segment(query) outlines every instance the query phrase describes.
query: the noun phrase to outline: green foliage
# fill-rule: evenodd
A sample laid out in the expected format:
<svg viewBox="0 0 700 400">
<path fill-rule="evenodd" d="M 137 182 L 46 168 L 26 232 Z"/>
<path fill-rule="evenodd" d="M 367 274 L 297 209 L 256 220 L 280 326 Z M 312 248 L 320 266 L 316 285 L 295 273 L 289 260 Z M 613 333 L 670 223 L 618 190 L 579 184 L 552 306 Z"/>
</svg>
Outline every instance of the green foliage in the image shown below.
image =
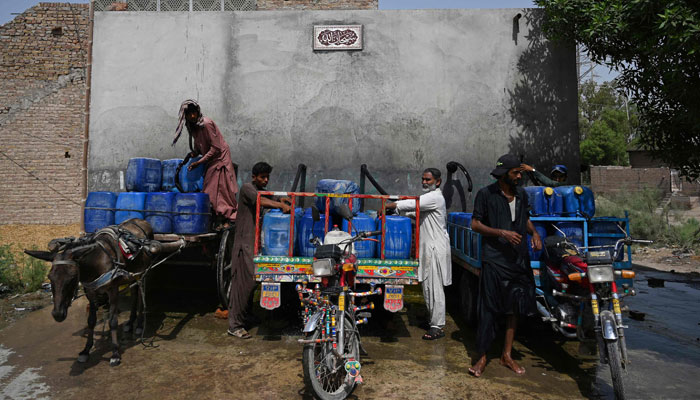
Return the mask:
<svg viewBox="0 0 700 400">
<path fill-rule="evenodd" d="M 628 165 L 627 142 L 623 133 L 612 128 L 609 123 L 604 120 L 600 120 L 592 124 L 586 138 L 580 142 L 580 150 L 583 164 L 596 165 Z M 612 113 L 616 111 L 609 111 Z"/>
<path fill-rule="evenodd" d="M 0 284 L 7 286 L 12 292 L 32 292 L 40 289 L 43 282 L 45 281 L 48 270 L 48 266 L 46 262 L 22 254 L 18 258 L 12 250 L 10 244 L 0 245 Z"/>
<path fill-rule="evenodd" d="M 631 95 L 639 110 L 640 124 L 638 133 L 639 143 L 659 158 L 680 169 L 682 174 L 692 178 L 700 177 L 700 98 L 697 94 L 700 90 L 700 1 L 694 0 L 534 0 L 538 5 L 544 7 L 546 15 L 545 31 L 549 37 L 582 44 L 586 47 L 593 61 L 610 66 L 620 72 L 618 85 Z"/>
<path fill-rule="evenodd" d="M 24 256 L 22 278 L 24 286 L 24 290 L 27 292 L 31 292 L 40 289 L 42 284 L 46 279 L 49 267 L 47 262 L 28 256 Z M 36 246 L 32 249 L 36 250 Z"/>
<path fill-rule="evenodd" d="M 627 147 L 633 131 L 637 130 L 638 124 L 636 110 L 633 105 L 629 109 L 624 97 L 620 95 L 611 83 L 607 82 L 599 86 L 593 81 L 583 82 L 579 90 L 579 119 L 581 138 L 580 147 L 582 162 L 589 165 L 628 165 Z"/>
<path fill-rule="evenodd" d="M 18 267 L 16 263 L 14 254 L 11 249 L 10 245 L 5 244 L 0 246 L 0 284 L 7 286 L 12 291 L 18 290 L 22 286 Z"/>
<path fill-rule="evenodd" d="M 657 212 L 662 195 L 660 191 L 648 189 L 641 192 L 626 192 L 606 197 L 600 195 L 596 199 L 596 215 L 602 215 L 623 217 L 625 211 L 629 211 L 631 236 L 635 238 L 654 240 L 656 245 L 677 246 L 688 249 L 693 248 L 700 249 L 700 222 L 693 218 L 683 221 L 674 221 L 674 224 L 670 223 L 669 210 L 665 208 Z"/>
</svg>

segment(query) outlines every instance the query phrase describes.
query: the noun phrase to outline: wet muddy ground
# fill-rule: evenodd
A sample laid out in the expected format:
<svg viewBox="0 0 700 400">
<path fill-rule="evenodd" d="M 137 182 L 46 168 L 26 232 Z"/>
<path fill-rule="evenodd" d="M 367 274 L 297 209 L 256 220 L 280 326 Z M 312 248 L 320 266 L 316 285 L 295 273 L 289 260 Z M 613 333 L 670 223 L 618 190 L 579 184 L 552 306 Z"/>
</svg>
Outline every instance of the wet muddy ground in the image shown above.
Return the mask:
<svg viewBox="0 0 700 400">
<path fill-rule="evenodd" d="M 75 301 L 64 323 L 53 322 L 49 307 L 34 312 L 0 331 L 0 398 L 43 398 L 62 399 L 101 396 L 106 398 L 241 399 L 253 397 L 263 399 L 301 399 L 310 397 L 305 391 L 301 369 L 301 346 L 297 343 L 299 328 L 292 310 L 265 311 L 257 307 L 255 313 L 262 320 L 251 332 L 255 338 L 246 341 L 226 336 L 226 321 L 214 318 L 216 306 L 213 276 L 196 269 L 174 268 L 154 276 L 149 287 L 146 346 L 122 334 L 123 364 L 117 367 L 109 367 L 110 347 L 104 324 L 98 321 L 96 346 L 88 363 L 78 364 L 76 358 L 85 341 L 83 334 L 86 315 L 84 297 Z M 350 398 L 366 399 L 559 398 L 612 398 L 609 370 L 574 341 L 565 341 L 545 326 L 531 321 L 519 332 L 514 354 L 528 371 L 520 378 L 498 364 L 500 346 L 495 345 L 491 355 L 493 359 L 480 380 L 466 375 L 474 342 L 473 329 L 462 324 L 452 308 L 446 327 L 447 337 L 434 342 L 421 341 L 426 313 L 419 290 L 408 291 L 405 310 L 393 316 L 376 310 L 368 326 L 362 327 L 363 344 L 369 355 L 362 360 L 363 383 Z M 630 398 L 696 398 L 700 385 L 700 287 L 700 277 L 641 270 L 635 284 L 640 295 L 627 300 L 630 310 L 645 314 L 643 321 L 626 318 L 631 364 L 625 378 Z M 120 319 L 125 320 L 129 313 L 123 312 Z"/>
</svg>

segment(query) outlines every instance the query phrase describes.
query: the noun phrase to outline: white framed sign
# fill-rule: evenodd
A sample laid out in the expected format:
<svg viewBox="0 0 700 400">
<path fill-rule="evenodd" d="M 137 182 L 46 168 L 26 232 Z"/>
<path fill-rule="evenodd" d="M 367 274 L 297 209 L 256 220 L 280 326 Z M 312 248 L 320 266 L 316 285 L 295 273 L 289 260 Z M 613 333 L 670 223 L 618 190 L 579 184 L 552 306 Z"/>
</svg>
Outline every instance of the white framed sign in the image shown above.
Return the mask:
<svg viewBox="0 0 700 400">
<path fill-rule="evenodd" d="M 313 50 L 362 50 L 363 46 L 362 25 L 315 25 L 313 31 Z"/>
</svg>

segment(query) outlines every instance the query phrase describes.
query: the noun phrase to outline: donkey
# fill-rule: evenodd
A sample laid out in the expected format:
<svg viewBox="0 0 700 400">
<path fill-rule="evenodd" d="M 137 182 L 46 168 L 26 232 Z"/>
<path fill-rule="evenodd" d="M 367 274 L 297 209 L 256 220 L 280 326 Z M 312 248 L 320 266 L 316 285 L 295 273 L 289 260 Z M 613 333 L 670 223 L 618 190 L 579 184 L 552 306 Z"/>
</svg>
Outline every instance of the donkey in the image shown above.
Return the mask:
<svg viewBox="0 0 700 400">
<path fill-rule="evenodd" d="M 79 354 L 77 361 L 83 363 L 88 361 L 90 351 L 93 345 L 93 337 L 99 297 L 107 296 L 109 304 L 109 323 L 112 345 L 112 355 L 110 359 L 110 366 L 116 366 L 122 363 L 118 339 L 118 304 L 119 286 L 136 281 L 151 264 L 157 253 L 178 248 L 184 243 L 180 241 L 163 245 L 153 240 L 153 231 L 149 223 L 140 219 L 130 219 L 115 227 L 108 227 L 99 231 L 88 240 L 76 240 L 54 239 L 49 244 L 49 251 L 24 250 L 27 255 L 53 263 L 48 276 L 51 282 L 53 297 L 52 317 L 58 322 L 64 321 L 78 287 L 78 282 L 82 283 L 87 298 L 89 302 L 88 333 L 87 342 L 84 348 Z M 139 286 L 135 285 L 131 290 L 133 301 L 129 320 L 124 326 L 124 332 L 133 331 L 138 336 L 143 332 L 143 305 Z M 130 250 L 120 245 L 120 239 L 125 233 L 139 239 L 146 245 L 130 259 L 128 255 Z M 137 325 L 134 331 L 134 321 Z"/>
</svg>

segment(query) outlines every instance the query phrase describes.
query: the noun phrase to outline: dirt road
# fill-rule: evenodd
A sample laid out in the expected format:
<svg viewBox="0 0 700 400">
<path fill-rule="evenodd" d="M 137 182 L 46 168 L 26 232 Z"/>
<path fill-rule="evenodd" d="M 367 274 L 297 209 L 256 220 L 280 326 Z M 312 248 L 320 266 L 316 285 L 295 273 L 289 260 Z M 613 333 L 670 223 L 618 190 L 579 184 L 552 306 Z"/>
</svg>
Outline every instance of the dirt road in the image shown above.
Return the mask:
<svg viewBox="0 0 700 400">
<path fill-rule="evenodd" d="M 59 324 L 52 320 L 49 307 L 35 312 L 0 331 L 0 398 L 21 399 L 45 398 L 58 399 L 93 398 L 98 393 L 108 399 L 155 398 L 182 399 L 202 398 L 213 399 L 307 399 L 301 373 L 301 346 L 297 343 L 299 327 L 285 322 L 280 312 L 273 314 L 257 308 L 256 313 L 263 320 L 252 332 L 255 338 L 245 341 L 225 335 L 226 321 L 214 319 L 215 301 L 206 287 L 193 288 L 190 281 L 188 288 L 155 288 L 150 297 L 147 336 L 153 339 L 153 347 L 147 347 L 127 337 L 123 338 L 123 363 L 117 367 L 109 367 L 110 345 L 100 333 L 88 364 L 76 363 L 77 354 L 84 344 L 83 330 L 86 316 L 84 299 L 77 300 L 71 308 L 67 320 Z M 576 342 L 565 342 L 545 327 L 536 325 L 523 330 L 515 347 L 516 355 L 527 370 L 526 376 L 518 377 L 492 359 L 481 379 L 466 375 L 475 338 L 472 330 L 448 318 L 445 338 L 435 342 L 421 341 L 422 330 L 419 326 L 425 319 L 426 311 L 418 291 L 409 291 L 406 308 L 392 318 L 380 312 L 361 333 L 368 356 L 362 362 L 364 383 L 352 395 L 359 399 L 568 398 L 609 398 L 611 392 L 608 369 L 598 365 L 596 356 L 581 356 Z M 696 378 L 700 372 L 700 344 L 694 342 L 693 332 L 699 321 L 678 318 L 692 308 L 686 301 L 700 302 L 699 283 L 693 281 L 654 289 L 639 285 L 642 292 L 630 306 L 648 313 L 645 322 L 631 321 L 628 335 L 631 351 L 630 393 L 635 397 L 691 398 L 700 388 Z M 676 326 L 664 320 L 670 318 L 664 310 L 676 305 L 674 301 L 686 304 L 673 319 Z M 652 301 L 665 289 L 667 296 L 657 308 Z M 500 346 L 494 346 L 492 357 L 498 357 Z M 675 300 L 678 289 L 684 297 Z M 121 313 L 122 321 L 129 316 Z"/>
</svg>

